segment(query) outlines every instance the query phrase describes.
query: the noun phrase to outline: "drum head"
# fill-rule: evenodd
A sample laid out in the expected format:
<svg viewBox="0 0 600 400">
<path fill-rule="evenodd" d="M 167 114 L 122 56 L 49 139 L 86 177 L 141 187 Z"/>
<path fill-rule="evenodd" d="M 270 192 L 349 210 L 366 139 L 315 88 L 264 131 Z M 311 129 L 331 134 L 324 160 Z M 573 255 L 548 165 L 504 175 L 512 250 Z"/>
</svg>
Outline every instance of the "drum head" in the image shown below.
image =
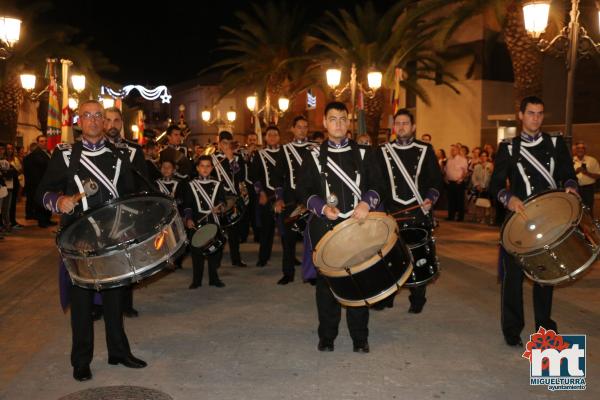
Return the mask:
<svg viewBox="0 0 600 400">
<path fill-rule="evenodd" d="M 525 204 L 525 216 L 515 212 L 503 226 L 501 238 L 503 247 L 509 252 L 515 254 L 525 254 L 541 249 L 545 246 L 554 244 L 567 232 L 571 230 L 574 224 L 578 223 L 581 217 L 582 209 L 580 201 L 575 195 L 560 191 L 554 191 L 530 198 Z"/>
<path fill-rule="evenodd" d="M 214 238 L 217 233 L 218 229 L 217 225 L 213 224 L 206 224 L 198 229 L 194 234 L 191 241 L 191 244 L 193 247 L 200 248 L 204 246 Z"/>
<path fill-rule="evenodd" d="M 425 229 L 417 228 L 405 228 L 400 230 L 400 235 L 406 244 L 410 247 L 422 244 L 428 240 L 428 233 Z"/>
<path fill-rule="evenodd" d="M 369 214 L 365 220 L 360 222 L 353 218 L 349 218 L 338 225 L 322 237 L 315 247 L 315 253 L 313 259 L 315 265 L 324 270 L 342 270 L 346 268 L 361 268 L 363 264 L 372 265 L 375 260 L 380 258 L 377 252 L 381 251 L 383 255 L 387 254 L 397 240 L 396 230 L 397 226 L 394 218 L 379 212 L 374 212 Z"/>
<path fill-rule="evenodd" d="M 176 205 L 172 199 L 166 196 L 144 194 L 120 198 L 85 213 L 61 230 L 57 238 L 57 243 L 62 252 L 73 254 L 101 254 L 134 242 L 139 243 L 156 234 L 163 226 L 169 222 L 177 211 Z"/>
</svg>

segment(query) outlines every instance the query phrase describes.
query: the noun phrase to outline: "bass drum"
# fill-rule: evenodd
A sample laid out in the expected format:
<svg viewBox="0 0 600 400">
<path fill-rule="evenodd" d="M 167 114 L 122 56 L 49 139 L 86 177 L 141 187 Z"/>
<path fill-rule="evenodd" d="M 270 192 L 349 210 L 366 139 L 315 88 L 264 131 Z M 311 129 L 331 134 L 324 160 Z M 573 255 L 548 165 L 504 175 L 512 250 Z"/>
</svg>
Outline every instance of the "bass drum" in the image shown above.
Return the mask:
<svg viewBox="0 0 600 400">
<path fill-rule="evenodd" d="M 577 196 L 563 191 L 551 191 L 531 197 L 524 204 L 525 212 L 512 214 L 502 227 L 501 242 L 505 250 L 516 258 L 527 276 L 534 281 L 546 285 L 555 285 L 576 279 L 595 262 L 600 252 L 600 233 L 598 227 Z"/>
<path fill-rule="evenodd" d="M 60 254 L 74 284 L 85 288 L 102 289 L 125 286 L 157 273 L 184 251 L 187 241 L 185 229 L 174 201 L 166 195 L 142 193 L 113 200 L 100 207 L 86 212 L 59 231 L 56 239 Z"/>
<path fill-rule="evenodd" d="M 410 276 L 412 271 L 411 256 L 410 251 L 399 237 L 395 218 L 380 212 L 371 212 L 364 221 L 359 221 L 353 218 L 349 218 L 338 224 L 321 238 L 315 247 L 313 255 L 313 261 L 318 270 L 326 279 L 335 298 L 343 305 L 352 307 L 369 306 L 388 297 L 399 289 Z"/>
</svg>

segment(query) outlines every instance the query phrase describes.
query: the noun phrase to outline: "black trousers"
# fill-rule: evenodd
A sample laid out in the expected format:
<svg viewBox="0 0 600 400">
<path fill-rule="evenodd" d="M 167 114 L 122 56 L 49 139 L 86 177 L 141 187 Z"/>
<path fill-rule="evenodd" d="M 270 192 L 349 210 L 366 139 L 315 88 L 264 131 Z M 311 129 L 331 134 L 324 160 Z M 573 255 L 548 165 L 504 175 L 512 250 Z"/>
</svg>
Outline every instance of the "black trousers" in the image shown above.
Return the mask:
<svg viewBox="0 0 600 400">
<path fill-rule="evenodd" d="M 593 216 L 594 197 L 594 186 L 596 185 L 590 184 L 592 185 L 587 185 L 579 186 L 578 190 L 582 200 L 583 204 L 589 208 L 590 210 L 591 215 Z"/>
<path fill-rule="evenodd" d="M 338 329 L 341 318 L 341 305 L 332 294 L 324 277 L 318 274 L 316 285 L 316 299 L 319 322 L 318 332 L 319 338 L 332 341 L 338 336 Z M 348 329 L 353 342 L 358 343 L 365 342 L 368 338 L 368 330 L 369 312 L 368 307 L 346 307 L 346 317 Z"/>
<path fill-rule="evenodd" d="M 409 290 L 410 293 L 409 298 L 410 304 L 416 308 L 422 308 L 425 304 L 427 300 L 426 297 L 426 284 L 415 287 L 410 287 Z M 398 291 L 377 303 L 385 306 L 392 307 L 395 298 L 398 293 Z"/>
<path fill-rule="evenodd" d="M 218 274 L 217 270 L 221 262 L 223 251 L 221 250 L 208 256 L 204 257 L 199 249 L 192 247 L 191 254 L 192 254 L 193 272 L 193 284 L 201 286 L 203 277 L 205 260 L 209 261 L 208 262 L 209 284 L 214 284 L 220 280 Z"/>
<path fill-rule="evenodd" d="M 457 216 L 459 221 L 464 219 L 465 207 L 465 182 L 458 183 L 454 181 L 450 181 L 448 184 L 448 217 L 451 221 Z"/>
<path fill-rule="evenodd" d="M 258 215 L 260 227 L 259 263 L 266 264 L 269 260 L 271 256 L 274 238 L 275 222 L 275 216 L 272 204 L 268 203 L 265 205 L 257 205 L 258 209 Z"/>
<path fill-rule="evenodd" d="M 297 233 L 291 229 L 291 226 L 281 222 L 282 230 L 283 230 L 282 235 L 283 257 L 282 258 L 282 271 L 284 276 L 294 277 L 295 273 L 296 246 L 297 240 Z M 283 222 L 290 215 L 293 210 L 285 210 L 281 217 Z"/>
<path fill-rule="evenodd" d="M 71 318 L 72 340 L 71 363 L 73 367 L 81 367 L 90 364 L 93 358 L 94 338 L 94 331 L 92 315 L 93 301 L 95 291 L 72 285 L 70 293 L 71 303 Z M 124 288 L 101 290 L 107 347 L 109 357 L 123 358 L 131 353 L 128 340 L 124 330 L 123 319 L 123 302 Z"/>
<path fill-rule="evenodd" d="M 231 264 L 238 264 L 241 262 L 240 247 L 240 225 L 241 221 L 236 224 L 227 228 L 226 229 L 227 236 L 230 253 Z"/>
<path fill-rule="evenodd" d="M 503 275 L 501 298 L 501 323 L 502 331 L 505 336 L 519 336 L 524 327 L 523 299 L 522 292 L 524 274 L 516 259 L 510 255 L 506 254 L 503 258 L 504 276 Z M 553 290 L 553 286 L 542 286 L 535 283 L 533 289 L 534 319 L 535 317 L 535 332 L 541 326 L 547 329 L 551 329 L 556 330 L 557 326 L 555 322 L 551 319 L 551 314 Z"/>
<path fill-rule="evenodd" d="M 124 288 L 123 299 L 123 310 L 125 311 L 129 311 L 133 309 L 133 285 L 129 285 Z"/>
</svg>

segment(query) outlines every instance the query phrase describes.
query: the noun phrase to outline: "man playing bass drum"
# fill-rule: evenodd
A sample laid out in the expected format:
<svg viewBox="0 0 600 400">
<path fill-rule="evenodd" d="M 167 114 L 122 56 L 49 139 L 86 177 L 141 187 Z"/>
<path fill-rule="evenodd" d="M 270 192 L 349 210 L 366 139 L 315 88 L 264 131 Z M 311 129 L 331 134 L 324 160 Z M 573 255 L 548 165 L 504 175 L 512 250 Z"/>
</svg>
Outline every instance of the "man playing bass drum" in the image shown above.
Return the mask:
<svg viewBox="0 0 600 400">
<path fill-rule="evenodd" d="M 408 281 L 410 292 L 410 313 L 420 313 L 426 302 L 426 284 L 437 272 L 437 261 L 434 244 L 431 238 L 433 224 L 432 217 L 432 208 L 439 197 L 442 184 L 442 175 L 432 146 L 415 138 L 414 116 L 406 109 L 401 109 L 394 115 L 394 128 L 398 138 L 392 143 L 386 143 L 377 150 L 377 161 L 384 176 L 383 180 L 386 187 L 384 201 L 385 209 L 397 218 L 401 236 L 411 249 L 414 261 L 412 277 Z M 376 304 L 373 308 L 380 309 L 393 306 L 394 294 Z M 421 252 L 423 246 L 427 247 L 425 251 Z"/>
</svg>

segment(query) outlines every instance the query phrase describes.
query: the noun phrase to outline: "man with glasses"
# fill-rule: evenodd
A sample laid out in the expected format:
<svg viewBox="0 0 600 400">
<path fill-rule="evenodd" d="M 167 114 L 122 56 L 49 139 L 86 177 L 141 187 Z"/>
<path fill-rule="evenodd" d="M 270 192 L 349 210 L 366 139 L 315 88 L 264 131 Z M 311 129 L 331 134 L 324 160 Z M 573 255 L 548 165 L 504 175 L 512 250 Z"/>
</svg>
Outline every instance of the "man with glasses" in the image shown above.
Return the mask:
<svg viewBox="0 0 600 400">
<path fill-rule="evenodd" d="M 65 226 L 76 219 L 82 212 L 99 207 L 107 201 L 135 192 L 135 178 L 130 164 L 124 161 L 124 155 L 104 137 L 104 112 L 101 104 L 93 99 L 82 103 L 78 109 L 81 117 L 82 141 L 74 144 L 59 144 L 54 152 L 38 189 L 37 196 L 45 208 L 61 215 L 61 226 Z M 72 340 L 71 361 L 74 379 L 84 381 L 92 378 L 90 367 L 93 355 L 94 341 L 94 332 L 92 314 L 93 299 L 96 291 L 71 284 L 70 292 Z M 120 364 L 130 368 L 143 368 L 148 364 L 133 356 L 129 344 L 123 325 L 123 305 L 124 287 L 100 290 L 104 307 L 104 319 L 108 352 L 108 363 L 113 365 Z M 95 193 L 90 193 L 79 200 L 77 194 L 84 192 L 83 183 L 92 182 L 97 189 Z M 119 159 L 121 167 L 116 169 Z"/>
</svg>

